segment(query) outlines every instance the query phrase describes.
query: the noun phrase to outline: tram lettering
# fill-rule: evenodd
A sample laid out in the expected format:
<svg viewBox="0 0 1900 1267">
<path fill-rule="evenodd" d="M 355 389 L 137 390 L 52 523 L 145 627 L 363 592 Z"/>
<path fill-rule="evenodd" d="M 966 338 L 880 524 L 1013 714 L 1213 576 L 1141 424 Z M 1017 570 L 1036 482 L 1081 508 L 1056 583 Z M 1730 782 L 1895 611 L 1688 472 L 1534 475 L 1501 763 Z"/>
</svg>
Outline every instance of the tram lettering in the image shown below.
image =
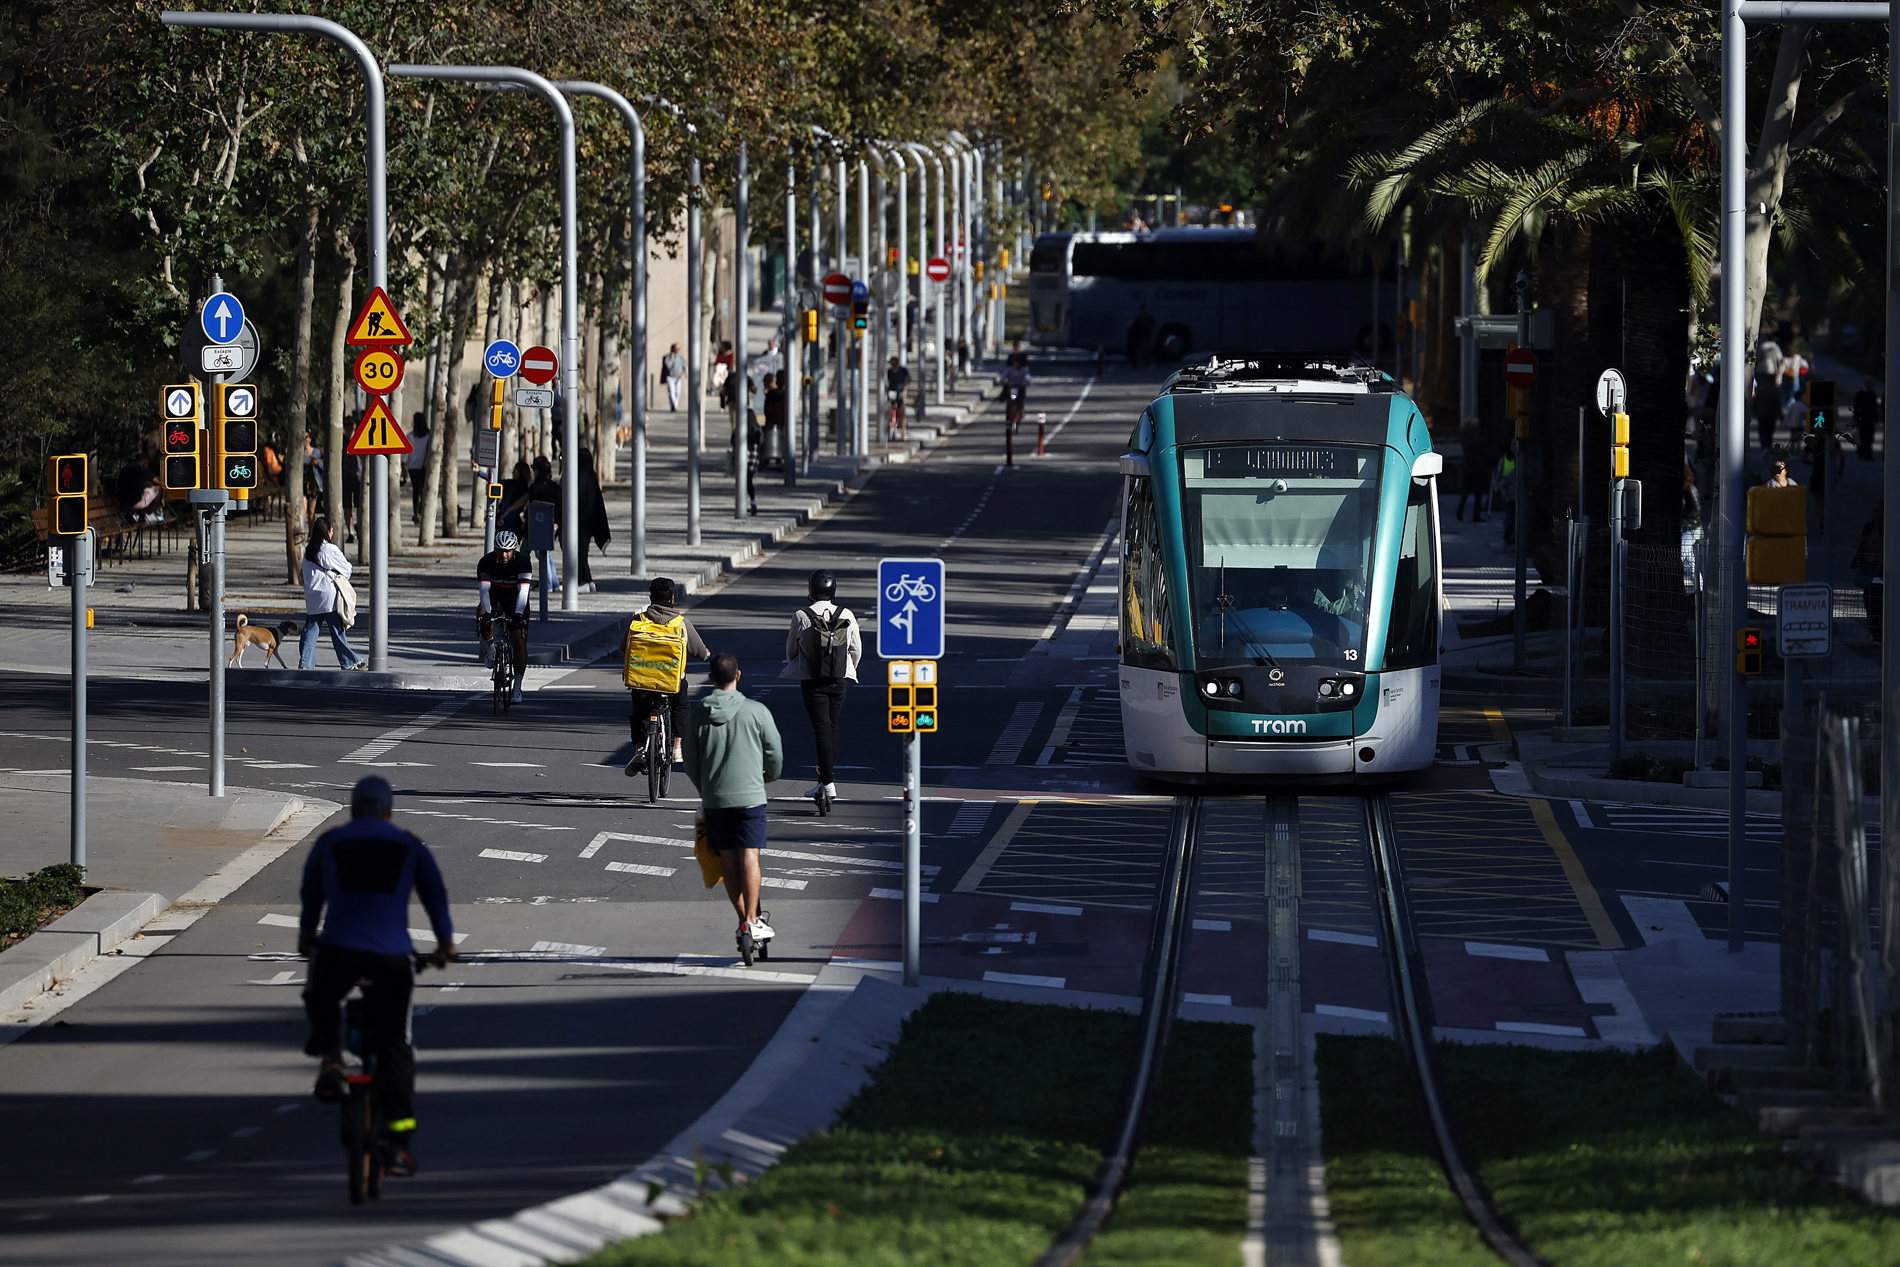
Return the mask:
<svg viewBox="0 0 1900 1267">
<path fill-rule="evenodd" d="M 1303 735 L 1307 730 L 1306 720 L 1255 719 L 1250 723 L 1255 734 L 1270 734 Z"/>
</svg>

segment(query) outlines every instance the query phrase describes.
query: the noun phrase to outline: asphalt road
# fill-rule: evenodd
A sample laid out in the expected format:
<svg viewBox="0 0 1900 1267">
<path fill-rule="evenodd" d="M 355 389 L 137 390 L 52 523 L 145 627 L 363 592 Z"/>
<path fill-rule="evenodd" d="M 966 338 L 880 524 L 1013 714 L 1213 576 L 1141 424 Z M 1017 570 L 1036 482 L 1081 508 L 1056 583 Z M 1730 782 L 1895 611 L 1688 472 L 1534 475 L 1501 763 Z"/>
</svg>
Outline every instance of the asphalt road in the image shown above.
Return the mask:
<svg viewBox="0 0 1900 1267">
<path fill-rule="evenodd" d="M 868 614 L 879 557 L 939 554 L 948 566 L 951 654 L 942 666 L 944 731 L 925 741 L 929 790 L 989 804 L 983 768 L 1022 701 L 1035 700 L 1044 728 L 1072 688 L 1059 670 L 1035 687 L 1009 686 L 1012 671 L 1047 629 L 1116 511 L 1115 461 L 1152 381 L 1089 379 L 1056 366 L 1038 377 L 1033 407 L 1049 410 L 1051 455 L 1003 470 L 999 423 L 975 424 L 923 462 L 882 470 L 847 504 L 691 609 L 709 644 L 740 656 L 747 690 L 772 706 L 788 745 L 787 775 L 775 788 L 766 903 L 780 932 L 772 960 L 749 971 L 735 966 L 729 906 L 702 887 L 688 851 L 694 802 L 682 776 L 670 801 L 654 807 L 620 769 L 629 752 L 626 697 L 612 663 L 581 668 L 498 719 L 482 696 L 234 690 L 228 714 L 231 785 L 312 791 L 341 801 L 356 777 L 382 771 L 398 786 L 399 821 L 429 840 L 446 870 L 465 961 L 424 977 L 417 993 L 422 1175 L 369 1211 L 347 1206 L 332 1113 L 310 1100 L 298 994 L 305 966 L 292 955 L 301 848 L 293 850 L 145 962 L 0 1052 L 0 1262 L 188 1264 L 325 1263 L 353 1249 L 409 1240 L 603 1182 L 643 1159 L 714 1102 L 744 1070 L 820 966 L 834 956 L 893 959 L 894 944 L 845 945 L 840 937 L 874 890 L 900 880 L 899 741 L 885 733 L 877 660 L 847 706 L 838 811 L 821 821 L 801 795 L 812 781 L 810 736 L 795 685 L 777 681 L 786 624 L 814 567 L 833 568 L 845 603 Z M 91 736 L 134 746 L 94 747 L 95 774 L 189 782 L 202 775 L 202 685 L 117 679 L 92 684 Z M 55 769 L 66 762 L 63 678 L 0 677 L 0 766 Z M 947 884 L 978 854 L 983 836 L 949 830 L 961 807 L 953 798 L 926 807 L 927 862 Z"/>
</svg>

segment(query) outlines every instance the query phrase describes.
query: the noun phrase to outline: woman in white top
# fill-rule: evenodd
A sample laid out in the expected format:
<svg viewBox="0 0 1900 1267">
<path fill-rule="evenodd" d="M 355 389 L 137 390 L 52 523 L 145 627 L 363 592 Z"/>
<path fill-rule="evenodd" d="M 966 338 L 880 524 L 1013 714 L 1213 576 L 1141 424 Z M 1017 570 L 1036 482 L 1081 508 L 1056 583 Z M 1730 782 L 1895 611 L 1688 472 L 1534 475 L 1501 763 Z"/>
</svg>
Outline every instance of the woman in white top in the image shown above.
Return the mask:
<svg viewBox="0 0 1900 1267">
<path fill-rule="evenodd" d="M 312 521 L 302 565 L 302 577 L 306 606 L 306 621 L 300 640 L 300 669 L 309 670 L 315 667 L 317 636 L 320 628 L 328 630 L 340 667 L 345 670 L 362 670 L 367 662 L 352 650 L 346 636 L 347 625 L 338 609 L 338 579 L 347 580 L 353 569 L 346 556 L 330 539 L 330 525 L 327 517 L 319 516 Z"/>
</svg>

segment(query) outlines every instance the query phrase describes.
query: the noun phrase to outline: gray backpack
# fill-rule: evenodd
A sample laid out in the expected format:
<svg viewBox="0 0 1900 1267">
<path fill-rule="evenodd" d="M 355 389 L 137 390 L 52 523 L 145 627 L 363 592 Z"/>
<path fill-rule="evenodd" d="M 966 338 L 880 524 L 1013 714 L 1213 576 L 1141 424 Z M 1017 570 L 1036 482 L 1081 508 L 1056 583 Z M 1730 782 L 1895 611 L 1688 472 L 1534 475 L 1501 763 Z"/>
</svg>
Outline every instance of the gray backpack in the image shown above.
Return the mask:
<svg viewBox="0 0 1900 1267">
<path fill-rule="evenodd" d="M 829 617 L 821 617 L 812 606 L 801 609 L 809 624 L 801 633 L 800 650 L 812 680 L 826 682 L 846 679 L 849 669 L 849 643 L 850 619 L 847 610 L 835 604 Z"/>
</svg>

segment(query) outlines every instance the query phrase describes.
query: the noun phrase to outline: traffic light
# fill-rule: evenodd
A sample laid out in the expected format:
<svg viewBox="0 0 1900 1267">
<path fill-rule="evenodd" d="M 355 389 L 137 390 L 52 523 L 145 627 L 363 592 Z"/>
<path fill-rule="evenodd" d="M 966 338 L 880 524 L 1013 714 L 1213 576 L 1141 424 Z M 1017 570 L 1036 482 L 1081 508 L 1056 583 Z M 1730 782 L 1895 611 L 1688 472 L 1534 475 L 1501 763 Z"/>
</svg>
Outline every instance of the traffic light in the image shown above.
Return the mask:
<svg viewBox="0 0 1900 1267">
<path fill-rule="evenodd" d="M 1630 439 L 1630 418 L 1627 413 L 1617 412 L 1611 417 L 1612 441 L 1612 473 L 1614 478 L 1621 479 L 1628 478 L 1630 469 L 1629 447 Z"/>
<path fill-rule="evenodd" d="M 894 245 L 887 246 L 887 266 L 892 267 L 896 267 L 899 262 L 899 253 L 898 248 Z"/>
<path fill-rule="evenodd" d="M 1832 435 L 1837 427 L 1836 404 L 1836 385 L 1832 380 L 1810 379 L 1807 387 L 1808 421 L 1809 434 Z"/>
<path fill-rule="evenodd" d="M 974 279 L 979 282 L 984 281 L 985 271 L 985 262 L 980 259 L 974 262 Z"/>
<path fill-rule="evenodd" d="M 803 314 L 803 326 L 805 343 L 816 344 L 819 340 L 819 311 L 816 307 L 804 309 Z"/>
<path fill-rule="evenodd" d="M 258 391 L 252 384 L 219 383 L 213 388 L 215 465 L 221 486 L 236 493 L 241 501 L 258 484 L 257 441 Z"/>
<path fill-rule="evenodd" d="M 1744 627 L 1737 630 L 1736 639 L 1735 672 L 1742 676 L 1757 676 L 1762 672 L 1764 656 L 1762 632 L 1759 627 Z"/>
<path fill-rule="evenodd" d="M 854 297 L 852 303 L 852 328 L 857 331 L 865 331 L 868 327 L 868 298 L 858 298 Z"/>
<path fill-rule="evenodd" d="M 496 377 L 491 383 L 491 395 L 489 421 L 490 431 L 499 431 L 503 429 L 505 391 L 506 381 Z"/>
<path fill-rule="evenodd" d="M 931 733 L 937 731 L 939 720 L 937 701 L 937 687 L 933 684 L 913 686 L 912 716 L 914 733 Z"/>
<path fill-rule="evenodd" d="M 84 454 L 67 454 L 48 457 L 48 484 L 51 501 L 49 527 L 51 535 L 66 537 L 82 536 L 87 531 L 89 519 L 88 490 L 88 457 Z"/>
<path fill-rule="evenodd" d="M 1748 490 L 1745 506 L 1745 567 L 1747 583 L 1765 585 L 1797 584 L 1806 581 L 1807 537 L 1807 489 L 1797 486 L 1781 488 L 1763 485 Z"/>
<path fill-rule="evenodd" d="M 162 483 L 168 492 L 184 492 L 200 487 L 200 442 L 201 398 L 199 384 L 194 382 L 170 385 L 162 389 L 161 406 L 163 433 L 163 460 Z"/>
</svg>

